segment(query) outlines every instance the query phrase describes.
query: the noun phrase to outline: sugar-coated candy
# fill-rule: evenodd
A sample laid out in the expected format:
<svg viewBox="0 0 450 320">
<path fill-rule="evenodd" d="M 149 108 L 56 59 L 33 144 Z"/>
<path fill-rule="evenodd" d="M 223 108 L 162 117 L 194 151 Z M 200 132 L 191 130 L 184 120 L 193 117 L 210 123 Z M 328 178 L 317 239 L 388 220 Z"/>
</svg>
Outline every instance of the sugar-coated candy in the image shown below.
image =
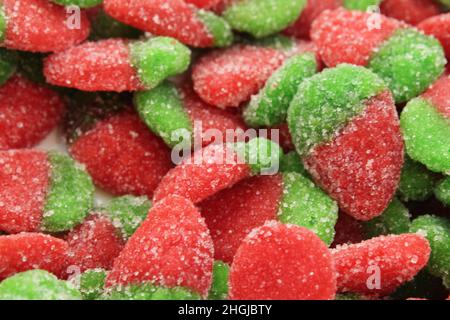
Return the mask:
<svg viewBox="0 0 450 320">
<path fill-rule="evenodd" d="M 313 231 L 328 245 L 333 241 L 334 231 L 334 226 L 336 222 L 338 209 L 336 203 L 330 199 L 327 195 L 306 178 L 296 173 L 291 172 L 270 176 L 258 176 L 247 179 L 207 199 L 199 204 L 202 213 L 210 230 L 215 247 L 215 258 L 226 262 L 231 263 L 242 241 L 252 229 L 262 226 L 267 220 L 278 220 L 284 223 L 288 223 L 306 227 Z"/>
<path fill-rule="evenodd" d="M 91 23 L 91 28 L 90 39 L 95 40 L 113 38 L 125 38 L 134 39 L 138 38 L 143 35 L 143 32 L 121 22 L 116 20 L 104 12 L 104 10 L 99 9 L 97 10 L 93 10 L 89 16 Z"/>
<path fill-rule="evenodd" d="M 68 267 L 67 271 L 70 275 L 71 271 L 83 272 L 90 269 L 102 268 L 107 270 L 111 269 L 115 258 L 117 257 L 123 248 L 124 242 L 121 236 L 108 217 L 98 213 L 93 213 L 80 225 L 78 226 L 69 233 L 66 240 L 68 244 L 68 251 L 67 255 Z"/>
<path fill-rule="evenodd" d="M 252 96 L 251 100 L 244 111 L 243 117 L 246 123 L 252 127 L 270 127 L 282 124 L 286 121 L 287 111 L 291 102 L 294 97 L 301 82 L 305 79 L 310 77 L 316 73 L 318 68 L 316 57 L 313 53 L 304 53 L 293 57 L 285 61 L 283 65 L 273 73 L 271 77 L 266 82 L 264 86 L 257 95 Z"/>
<path fill-rule="evenodd" d="M 54 85 L 79 89 L 85 91 L 113 91 L 117 92 L 128 91 L 133 91 L 154 88 L 166 78 L 183 72 L 188 68 L 190 61 L 190 50 L 173 38 L 163 37 L 155 37 L 148 40 L 131 42 L 125 39 L 110 39 L 93 42 L 87 42 L 58 53 L 54 53 L 45 60 L 44 73 L 48 82 Z"/>
<path fill-rule="evenodd" d="M 16 149 L 32 147 L 46 137 L 57 125 L 61 119 L 65 108 L 63 101 L 57 93 L 45 87 L 33 83 L 29 81 L 21 76 L 15 75 L 0 87 L 0 101 L 2 102 L 0 106 L 0 150 Z"/>
<path fill-rule="evenodd" d="M 233 37 L 230 27 L 225 20 L 209 11 L 199 10 L 192 5 L 182 0 L 133 0 L 129 1 L 115 0 L 104 0 L 103 4 L 105 12 L 112 17 L 124 23 L 159 36 L 166 36 L 175 38 L 188 45 L 196 47 L 222 47 L 231 44 Z"/>
<path fill-rule="evenodd" d="M 103 294 L 104 290 L 104 286 L 107 274 L 106 270 L 100 269 L 91 269 L 80 274 L 74 278 L 78 283 L 78 288 L 84 300 L 94 300 L 98 298 Z"/>
<path fill-rule="evenodd" d="M 169 289 L 175 287 L 182 287 L 205 297 L 211 288 L 213 264 L 213 244 L 205 223 L 199 212 L 191 202 L 179 196 L 169 196 L 153 206 L 147 218 L 129 240 L 124 249 L 114 263 L 114 267 L 107 277 L 106 286 L 111 287 L 134 285 L 139 287 L 148 284 Z"/>
<path fill-rule="evenodd" d="M 450 286 L 450 221 L 445 218 L 428 215 L 424 215 L 416 218 L 412 223 L 411 228 L 411 232 L 414 232 L 427 238 L 431 247 L 431 254 L 427 269 L 432 275 L 442 278 L 444 284 L 449 290 Z"/>
<path fill-rule="evenodd" d="M 83 8 L 88 8 L 97 6 L 101 4 L 103 0 L 49 0 L 57 4 L 64 6 L 77 6 Z"/>
<path fill-rule="evenodd" d="M 229 23 L 233 29 L 242 32 L 246 32 L 258 38 L 264 37 L 279 32 L 294 22 L 300 14 L 306 4 L 306 0 L 241 0 L 239 1 L 231 1 L 226 7 L 222 14 Z"/>
<path fill-rule="evenodd" d="M 410 101 L 401 113 L 401 126 L 407 152 L 412 159 L 425 165 L 429 170 L 446 174 L 450 174 L 450 90 L 448 90 L 450 83 L 450 76 L 447 75 L 442 77 L 427 90 L 424 94 L 417 98 Z"/>
<path fill-rule="evenodd" d="M 381 13 L 389 17 L 404 21 L 409 24 L 413 25 L 417 25 L 422 21 L 430 17 L 434 16 L 439 15 L 440 9 L 439 5 L 433 0 L 383 0 L 380 5 Z"/>
<path fill-rule="evenodd" d="M 429 18 L 421 22 L 417 27 L 421 30 L 426 34 L 433 36 L 439 40 L 445 51 L 447 59 L 450 60 L 450 13 L 445 13 L 447 14 L 436 15 Z"/>
<path fill-rule="evenodd" d="M 375 8 L 384 0 L 342 0 L 342 4 L 344 8 L 351 10 L 355 10 L 364 11 L 370 9 L 371 7 L 375 7 Z"/>
<path fill-rule="evenodd" d="M 4 48 L 0 48 L 0 85 L 2 85 L 14 74 L 17 69 L 18 61 L 18 56 L 16 52 L 11 50 L 8 50 Z"/>
<path fill-rule="evenodd" d="M 199 8 L 208 9 L 212 9 L 218 6 L 224 0 L 184 0 L 185 2 L 190 3 L 194 5 Z"/>
<path fill-rule="evenodd" d="M 398 194 L 403 201 L 423 201 L 427 199 L 431 196 L 440 176 L 430 171 L 422 164 L 413 160 L 408 156 L 406 154 L 404 165 L 402 169 L 401 177 L 398 190 Z"/>
<path fill-rule="evenodd" d="M 381 79 L 367 69 L 357 66 L 342 64 L 335 68 L 326 70 L 304 81 L 300 86 L 297 94 L 292 102 L 288 112 L 288 124 L 298 153 L 302 156 L 306 168 L 316 182 L 336 200 L 343 211 L 360 220 L 369 220 L 381 214 L 390 202 L 398 186 L 403 160 L 403 146 L 398 117 L 392 96 Z"/>
<path fill-rule="evenodd" d="M 43 270 L 31 270 L 25 272 L 19 273 L 5 280 L 0 283 L 0 300 L 81 300 L 82 298 L 81 294 L 73 285 L 66 281 L 59 280 L 53 275 Z"/>
<path fill-rule="evenodd" d="M 222 190 L 227 188 L 248 177 L 262 173 L 270 173 L 276 170 L 280 163 L 280 159 L 283 155 L 282 151 L 278 144 L 263 138 L 254 138 L 247 143 L 229 144 L 212 144 L 193 153 L 191 157 L 186 158 L 178 165 L 167 173 L 163 178 L 155 191 L 153 199 L 156 202 L 170 195 L 179 195 L 197 203 Z"/>
<path fill-rule="evenodd" d="M 342 63 L 349 63 L 368 67 L 381 77 L 392 91 L 397 103 L 405 102 L 425 91 L 429 85 L 436 81 L 443 72 L 446 61 L 442 47 L 436 39 L 420 32 L 416 29 L 411 28 L 399 21 L 379 14 L 338 9 L 337 10 L 324 12 L 313 23 L 311 34 L 318 48 L 321 57 L 327 66 L 332 67 Z"/>
<path fill-rule="evenodd" d="M 436 187 L 434 191 L 436 198 L 440 200 L 445 206 L 450 207 L 450 178 L 448 177 L 444 179 L 436 186 Z"/>
<path fill-rule="evenodd" d="M 134 103 L 141 118 L 153 132 L 162 138 L 170 148 L 180 144 L 185 143 L 189 145 L 193 145 L 193 138 L 201 139 L 202 144 L 199 146 L 205 146 L 213 142 L 213 137 L 208 136 L 208 130 L 220 131 L 223 138 L 226 138 L 226 130 L 241 130 L 242 132 L 247 128 L 239 117 L 228 112 L 211 106 L 202 101 L 192 89 L 188 86 L 178 87 L 169 82 L 165 82 L 158 87 L 148 91 L 142 91 L 135 94 L 134 99 Z M 195 122 L 201 123 L 201 127 L 195 128 Z M 202 130 L 199 132 L 194 132 L 197 130 Z M 183 138 L 188 138 L 184 142 Z"/>
<path fill-rule="evenodd" d="M 53 232 L 60 232 L 68 230 L 80 223 L 87 214 L 93 203 L 94 187 L 90 178 L 83 168 L 68 156 L 54 152 L 45 152 L 29 150 L 13 150 L 0 152 L 0 198 L 0 229 L 9 233 L 44 231 Z"/>
<path fill-rule="evenodd" d="M 161 178 L 173 167 L 170 156 L 170 151 L 159 137 L 153 135 L 135 113 L 124 111 L 97 121 L 94 125 L 89 126 L 88 130 L 78 136 L 71 145 L 69 150 L 75 159 L 86 165 L 87 170 L 91 175 L 96 185 L 115 195 L 147 195 L 150 199 Z"/>
<path fill-rule="evenodd" d="M 221 261 L 215 261 L 213 269 L 213 278 L 211 288 L 208 297 L 209 300 L 226 300 L 228 296 L 228 291 L 229 269 L 230 269 L 229 265 Z"/>
<path fill-rule="evenodd" d="M 66 242 L 48 235 L 37 233 L 21 233 L 14 235 L 6 235 L 0 236 L 0 263 L 0 281 L 17 273 L 34 269 L 41 269 L 52 273 L 59 277 L 63 276 L 66 266 L 66 255 L 68 246 Z"/>
<path fill-rule="evenodd" d="M 197 293 L 183 287 L 171 287 L 169 288 L 160 286 L 156 286 L 149 283 L 138 285 L 130 285 L 110 288 L 106 290 L 100 298 L 102 300 L 160 300 L 201 300 L 201 296 Z"/>
<path fill-rule="evenodd" d="M 351 292 L 365 294 L 369 294 L 386 295 L 392 292 L 403 283 L 412 279 L 428 262 L 430 251 L 430 246 L 428 242 L 424 237 L 414 234 L 404 234 L 400 235 L 381 236 L 356 244 L 338 246 L 337 248 L 332 250 L 332 254 L 335 264 L 337 275 L 337 284 L 339 292 Z"/>
<path fill-rule="evenodd" d="M 14 49 L 26 51 L 41 52 L 49 52 L 60 51 L 82 42 L 89 36 L 90 24 L 85 12 L 80 12 L 76 19 L 80 19 L 75 28 L 70 24 L 71 18 L 64 7 L 52 3 L 48 0 L 3 0 L 0 9 L 0 43 L 8 49 Z"/>
<path fill-rule="evenodd" d="M 334 300 L 336 289 L 336 277 L 332 257 L 326 245 L 312 232 L 305 228 L 292 225 L 286 225 L 273 221 L 269 221 L 264 226 L 254 229 L 243 241 L 237 252 L 230 271 L 230 299 L 239 300 L 268 300 L 273 299 L 277 300 L 286 299 L 291 300 L 295 299 L 304 300 Z"/>
<path fill-rule="evenodd" d="M 387 235 L 408 233 L 410 226 L 410 217 L 408 209 L 396 198 L 394 198 L 389 205 L 382 215 L 371 220 L 363 223 L 364 231 L 365 235 L 368 239 L 383 235 Z"/>
</svg>

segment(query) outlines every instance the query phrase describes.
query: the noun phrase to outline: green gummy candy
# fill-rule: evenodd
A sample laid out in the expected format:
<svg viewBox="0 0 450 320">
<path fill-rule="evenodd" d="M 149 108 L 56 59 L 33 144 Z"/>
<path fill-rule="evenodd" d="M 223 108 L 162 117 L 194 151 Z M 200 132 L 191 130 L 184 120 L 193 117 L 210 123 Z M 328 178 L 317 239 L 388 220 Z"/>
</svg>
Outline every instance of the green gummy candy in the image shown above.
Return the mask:
<svg viewBox="0 0 450 320">
<path fill-rule="evenodd" d="M 41 227 L 44 231 L 51 232 L 62 232 L 70 229 L 82 222 L 92 207 L 94 194 L 94 186 L 90 177 L 86 172 L 84 168 L 68 156 L 54 152 L 50 152 L 48 156 L 51 168 L 50 189 L 47 195 Z"/>
<path fill-rule="evenodd" d="M 81 295 L 69 282 L 58 280 L 56 276 L 44 270 L 31 270 L 22 273 L 18 273 L 6 279 L 0 283 L 0 300 L 81 300 Z"/>
<path fill-rule="evenodd" d="M 365 11 L 371 8 L 372 7 L 378 7 L 382 0 L 344 0 L 343 6 L 348 9 L 350 10 L 354 10 Z"/>
<path fill-rule="evenodd" d="M 408 156 L 406 156 L 401 175 L 398 191 L 400 198 L 405 201 L 423 201 L 429 198 L 432 194 L 435 186 L 438 180 L 438 175 L 430 171 L 422 164 L 413 160 Z"/>
<path fill-rule="evenodd" d="M 439 2 L 445 6 L 445 7 L 449 7 L 450 9 L 450 0 L 438 0 L 438 2 Z"/>
<path fill-rule="evenodd" d="M 178 91 L 174 85 L 168 82 L 165 82 L 152 90 L 137 92 L 134 96 L 134 104 L 141 118 L 154 133 L 162 138 L 167 145 L 172 148 L 181 142 L 186 141 L 185 135 L 191 137 L 193 133 L 193 124 L 188 114 L 184 108 L 183 102 Z"/>
<path fill-rule="evenodd" d="M 16 52 L 15 51 L 11 51 L 3 48 L 0 48 L 0 85 L 3 85 L 15 72 L 17 68 L 18 62 L 18 56 Z"/>
<path fill-rule="evenodd" d="M 213 269 L 213 280 L 211 288 L 208 297 L 209 300 L 226 300 L 228 296 L 228 289 L 229 291 L 228 282 L 230 269 L 229 265 L 221 261 L 215 261 Z"/>
<path fill-rule="evenodd" d="M 147 216 L 152 204 L 148 198 L 144 196 L 138 197 L 128 195 L 113 199 L 106 207 L 105 210 L 112 221 L 113 225 L 121 231 L 124 239 L 127 239 L 133 235 L 136 230 Z"/>
<path fill-rule="evenodd" d="M 234 145 L 234 148 L 238 156 L 239 162 L 246 163 L 250 166 L 253 175 L 264 174 L 273 174 L 279 171 L 280 165 L 284 154 L 280 146 L 276 143 L 270 140 L 263 138 L 255 138 L 246 143 L 239 142 Z"/>
<path fill-rule="evenodd" d="M 317 63 L 314 54 L 310 53 L 305 53 L 293 57 L 289 59 L 269 78 L 264 87 L 257 95 L 253 96 L 243 115 L 245 121 L 249 126 L 256 127 L 271 127 L 285 122 L 289 106 L 293 98 L 297 92 L 298 87 L 302 81 L 314 75 L 317 71 Z"/>
<path fill-rule="evenodd" d="M 233 34 L 230 26 L 227 21 L 211 12 L 203 10 L 198 10 L 197 14 L 199 18 L 206 26 L 209 32 L 212 36 L 214 40 L 214 46 L 219 47 L 225 47 L 231 45 L 233 42 Z"/>
<path fill-rule="evenodd" d="M 444 205 L 450 207 L 450 177 L 447 177 L 440 182 L 435 189 L 435 195 L 437 199 L 441 201 Z"/>
<path fill-rule="evenodd" d="M 264 37 L 279 32 L 297 20 L 306 3 L 306 0 L 239 0 L 232 3 L 223 13 L 223 17 L 226 19 L 233 29 L 243 32 L 247 32 L 257 38 Z"/>
<path fill-rule="evenodd" d="M 2 3 L 0 3 L 0 43 L 2 43 L 4 41 L 5 33 L 7 25 L 7 22 L 3 7 Z"/>
<path fill-rule="evenodd" d="M 408 155 L 413 159 L 423 164 L 430 170 L 435 172 L 450 173 L 450 120 L 441 115 L 429 102 L 421 98 L 411 100 L 402 112 L 400 121 Z"/>
<path fill-rule="evenodd" d="M 107 14 L 102 10 L 100 10 L 92 21 L 91 24 L 91 31 L 90 38 L 94 40 L 102 39 L 117 38 L 137 38 L 143 35 L 141 31 L 125 24 L 113 18 Z"/>
<path fill-rule="evenodd" d="M 104 1 L 102 0 L 50 0 L 53 2 L 60 5 L 67 6 L 72 6 L 70 5 L 77 6 L 83 8 L 89 8 L 94 7 L 101 4 Z"/>
<path fill-rule="evenodd" d="M 279 209 L 278 215 L 281 222 L 286 223 L 293 224 L 305 227 L 311 230 L 325 242 L 329 245 L 333 242 L 335 231 L 334 227 L 338 218 L 338 207 L 335 201 L 334 201 L 311 181 L 303 176 L 293 172 L 283 174 L 283 191 L 281 203 Z"/>
<path fill-rule="evenodd" d="M 388 207 L 383 213 L 383 214 L 369 221 L 363 223 L 364 232 L 368 240 L 369 239 L 383 235 L 399 234 L 408 233 L 410 226 L 410 217 L 408 209 L 395 197 L 391 202 Z"/>
<path fill-rule="evenodd" d="M 417 218 L 412 222 L 411 231 L 422 235 L 428 239 L 431 249 L 431 253 L 427 268 L 432 275 L 442 278 L 445 286 L 450 290 L 450 221 L 444 218 L 429 215 L 425 215 Z"/>
<path fill-rule="evenodd" d="M 104 286 L 107 274 L 106 270 L 100 269 L 90 269 L 79 275 L 79 290 L 84 300 L 94 300 L 98 298 L 103 294 L 104 290 Z"/>
<path fill-rule="evenodd" d="M 103 295 L 101 299 L 110 300 L 200 300 L 201 298 L 198 294 L 191 291 L 185 288 L 181 287 L 167 288 L 156 286 L 149 284 L 144 284 L 142 285 L 130 285 L 125 287 L 121 287 L 115 288 Z"/>
<path fill-rule="evenodd" d="M 191 53 L 188 47 L 185 46 L 175 39 L 168 37 L 155 37 L 145 41 L 141 41 L 135 42 L 130 45 L 132 64 L 136 69 L 140 79 L 147 89 L 153 88 L 160 84 L 166 78 L 182 73 L 188 69 L 190 62 Z"/>
<path fill-rule="evenodd" d="M 292 138 L 299 154 L 303 156 L 307 155 L 315 146 L 332 140 L 336 132 L 343 127 L 364 110 L 365 106 L 365 100 L 377 95 L 386 89 L 384 82 L 371 71 L 362 67 L 345 64 L 341 64 L 335 68 L 327 69 L 322 72 L 307 79 L 300 84 L 298 91 L 291 104 L 288 111 L 288 123 Z"/>
<path fill-rule="evenodd" d="M 446 60 L 443 49 L 439 41 L 416 30 L 411 28 L 406 29 L 402 28 L 394 32 L 390 39 L 383 44 L 371 58 L 368 67 L 380 76 L 387 84 L 393 93 L 396 103 L 400 103 L 405 102 L 417 96 L 423 92 L 433 83 L 437 80 L 444 71 Z"/>
<path fill-rule="evenodd" d="M 305 168 L 299 155 L 294 151 L 292 151 L 286 154 L 285 154 L 281 161 L 280 170 L 282 172 L 295 172 L 303 175 L 307 177 L 309 176 L 309 175 Z"/>
</svg>

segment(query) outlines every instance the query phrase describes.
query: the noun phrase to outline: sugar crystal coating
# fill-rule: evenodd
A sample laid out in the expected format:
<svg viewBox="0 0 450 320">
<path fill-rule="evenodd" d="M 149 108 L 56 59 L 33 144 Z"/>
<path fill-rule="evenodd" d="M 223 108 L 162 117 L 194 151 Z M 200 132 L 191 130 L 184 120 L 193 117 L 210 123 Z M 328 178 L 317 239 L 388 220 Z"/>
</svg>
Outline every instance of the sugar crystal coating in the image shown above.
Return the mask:
<svg viewBox="0 0 450 320">
<path fill-rule="evenodd" d="M 84 300 L 94 300 L 99 298 L 103 292 L 103 289 L 107 273 L 104 269 L 90 269 L 83 273 L 78 276 L 77 281 L 79 281 L 79 290 Z"/>
<path fill-rule="evenodd" d="M 426 34 L 433 36 L 439 40 L 445 51 L 447 59 L 448 61 L 450 58 L 450 13 L 445 13 L 447 14 L 436 15 L 429 18 L 421 22 L 417 27 L 421 30 Z"/>
</svg>

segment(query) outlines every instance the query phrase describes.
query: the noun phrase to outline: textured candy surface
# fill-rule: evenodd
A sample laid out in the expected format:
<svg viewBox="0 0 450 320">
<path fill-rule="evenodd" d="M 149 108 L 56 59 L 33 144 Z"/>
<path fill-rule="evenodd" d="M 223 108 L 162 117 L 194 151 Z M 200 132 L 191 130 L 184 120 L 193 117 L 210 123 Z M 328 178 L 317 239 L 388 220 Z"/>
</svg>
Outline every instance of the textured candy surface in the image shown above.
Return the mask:
<svg viewBox="0 0 450 320">
<path fill-rule="evenodd" d="M 154 300 L 201 300 L 201 296 L 197 293 L 183 287 L 173 287 L 169 288 L 161 286 L 157 286 L 146 283 L 142 285 L 130 285 L 113 288 L 108 288 L 104 295 L 101 296 L 101 299 L 106 300 L 147 300 L 145 301 Z"/>
<path fill-rule="evenodd" d="M 62 276 L 66 266 L 66 255 L 68 247 L 65 241 L 47 235 L 36 233 L 20 233 L 22 234 L 0 236 L 0 255 L 2 258 L 0 261 L 0 281 L 15 274 L 21 272 L 34 269 L 40 269 L 48 271 L 58 276 Z"/>
<path fill-rule="evenodd" d="M 85 165 L 94 180 L 95 184 L 116 195 L 146 195 L 151 198 L 154 190 L 161 179 L 172 166 L 169 150 L 159 138 L 153 135 L 139 119 L 137 115 L 125 112 L 100 122 L 91 130 L 81 137 L 71 146 L 70 151 L 74 158 Z"/>
<path fill-rule="evenodd" d="M 332 250 L 332 255 L 336 266 L 338 290 L 341 292 L 350 292 L 366 294 L 376 294 L 385 295 L 390 293 L 403 283 L 410 280 L 427 264 L 430 253 L 430 247 L 427 240 L 421 236 L 413 234 L 404 234 L 392 236 L 383 236 L 371 239 L 358 244 L 348 245 L 344 245 Z M 381 278 L 378 284 L 376 279 L 377 275 Z"/>
<path fill-rule="evenodd" d="M 26 231 L 31 232 L 40 230 L 43 210 L 50 181 L 50 167 L 46 153 L 38 151 L 26 150 L 21 151 L 4 151 L 0 152 L 0 230 L 10 233 L 17 233 Z"/>
<path fill-rule="evenodd" d="M 71 284 L 65 281 L 59 280 L 53 275 L 43 270 L 32 270 L 20 273 L 19 273 L 5 280 L 0 283 L 0 300 L 81 300 L 82 296 Z"/>
<path fill-rule="evenodd" d="M 375 7 L 375 8 L 384 0 L 343 0 L 343 6 L 348 9 L 352 10 L 356 10 L 365 11 L 369 9 Z"/>
<path fill-rule="evenodd" d="M 46 52 L 60 51 L 82 42 L 87 38 L 89 34 L 90 24 L 85 13 L 81 12 L 79 18 L 79 28 L 73 28 L 69 25 L 66 10 L 64 7 L 54 4 L 47 0 L 4 0 L 2 3 L 4 12 L 6 19 L 6 29 L 3 41 L 5 46 L 8 48 L 27 51 Z"/>
<path fill-rule="evenodd" d="M 438 39 L 443 47 L 445 51 L 447 59 L 448 61 L 450 58 L 450 13 L 446 13 L 448 14 L 443 14 L 434 16 L 427 19 L 421 22 L 417 27 L 421 30 L 426 34 L 431 35 Z"/>
<path fill-rule="evenodd" d="M 114 267 L 107 278 L 107 287 L 131 284 L 139 285 L 150 283 L 169 288 L 177 286 L 185 287 L 205 296 L 211 287 L 213 263 L 213 244 L 204 220 L 192 203 L 185 199 L 177 196 L 169 196 L 157 204 L 151 209 L 148 217 L 126 244 L 124 249 L 114 263 Z"/>
<path fill-rule="evenodd" d="M 215 261 L 213 271 L 213 280 L 210 291 L 208 297 L 209 300 L 226 300 L 228 296 L 228 291 L 229 269 L 230 269 L 229 265 L 220 261 Z"/>
<path fill-rule="evenodd" d="M 295 21 L 300 14 L 306 4 L 306 0 L 245 0 L 241 1 L 232 1 L 223 13 L 224 18 L 228 21 L 233 29 L 243 32 L 247 32 L 258 38 L 261 38 L 281 31 Z"/>
<path fill-rule="evenodd" d="M 31 147 L 42 140 L 50 131 L 54 129 L 61 119 L 64 108 L 64 104 L 62 100 L 56 93 L 49 89 L 35 84 L 19 76 L 14 76 L 0 87 L 0 101 L 2 101 L 0 108 L 0 150 L 15 149 Z"/>
<path fill-rule="evenodd" d="M 254 300 L 279 299 L 321 300 L 334 299 L 336 288 L 335 272 L 332 259 L 327 247 L 315 234 L 305 228 L 291 225 L 284 225 L 278 222 L 270 221 L 263 226 L 252 231 L 246 238 L 238 250 L 232 265 L 230 273 L 230 298 L 237 300 L 245 299 Z"/>
<path fill-rule="evenodd" d="M 93 213 L 84 222 L 69 233 L 66 240 L 68 244 L 68 269 L 76 267 L 81 272 L 91 269 L 101 268 L 108 270 L 112 268 L 114 260 L 119 254 L 123 248 L 123 240 L 109 218 L 103 215 Z"/>
<path fill-rule="evenodd" d="M 79 290 L 84 300 L 94 300 L 100 297 L 103 292 L 103 289 L 107 273 L 105 270 L 99 269 L 92 269 L 85 272 L 78 276 L 79 286 Z"/>
<path fill-rule="evenodd" d="M 416 25 L 422 21 L 428 18 L 439 14 L 440 10 L 439 5 L 435 1 L 431 0 L 383 0 L 380 5 L 381 13 L 387 16 L 400 20 L 404 21 L 409 24 Z"/>
</svg>

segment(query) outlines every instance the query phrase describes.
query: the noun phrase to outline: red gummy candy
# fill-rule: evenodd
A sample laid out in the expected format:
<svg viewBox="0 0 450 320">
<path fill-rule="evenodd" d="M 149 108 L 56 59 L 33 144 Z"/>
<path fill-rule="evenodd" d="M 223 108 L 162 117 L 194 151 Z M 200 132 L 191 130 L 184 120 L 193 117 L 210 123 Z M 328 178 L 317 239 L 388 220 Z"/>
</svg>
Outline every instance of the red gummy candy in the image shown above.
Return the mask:
<svg viewBox="0 0 450 320">
<path fill-rule="evenodd" d="M 316 18 L 325 10 L 333 10 L 339 8 L 341 4 L 342 0 L 307 0 L 307 3 L 300 16 L 295 23 L 283 31 L 285 34 L 305 39 L 309 39 L 310 35 L 311 25 Z"/>
<path fill-rule="evenodd" d="M 66 242 L 48 235 L 36 233 L 22 233 L 15 235 L 0 236 L 0 281 L 17 273 L 35 269 L 41 269 L 52 273 L 61 278 L 66 267 L 66 255 L 68 246 Z"/>
<path fill-rule="evenodd" d="M 421 95 L 421 97 L 431 102 L 435 106 L 439 113 L 446 117 L 448 119 L 450 119 L 450 75 L 444 75 L 429 88 L 425 93 Z"/>
<path fill-rule="evenodd" d="M 226 188 L 231 186 L 245 178 L 250 176 L 251 170 L 250 165 L 240 162 L 236 154 L 231 154 L 227 160 L 227 155 L 231 153 L 228 149 L 226 144 L 212 144 L 196 152 L 170 171 L 164 176 L 154 194 L 154 203 L 170 195 L 178 195 L 188 199 L 195 203 L 199 202 Z"/>
<path fill-rule="evenodd" d="M 441 43 L 445 51 L 447 59 L 450 59 L 450 13 L 439 15 L 427 19 L 421 22 L 417 27 L 422 30 L 425 34 L 431 35 L 438 39 Z"/>
<path fill-rule="evenodd" d="M 366 294 L 373 294 L 386 295 L 392 292 L 400 285 L 410 280 L 427 264 L 430 253 L 430 247 L 428 241 L 422 236 L 415 234 L 404 234 L 400 235 L 384 236 L 371 239 L 358 244 L 349 245 L 345 245 L 332 250 L 332 254 L 335 261 L 338 289 L 341 292 L 350 292 Z M 379 275 L 379 282 L 375 281 Z"/>
<path fill-rule="evenodd" d="M 386 91 L 366 102 L 366 108 L 361 115 L 355 118 L 343 129 L 339 132 L 333 141 L 318 146 L 304 159 L 305 166 L 320 186 L 339 203 L 341 210 L 359 220 L 368 221 L 381 214 L 389 204 L 398 186 L 404 157 L 404 146 L 398 117 L 392 96 L 390 92 Z"/>
<path fill-rule="evenodd" d="M 440 13 L 440 8 L 438 4 L 433 0 L 382 0 L 380 7 L 382 14 L 405 22 L 412 25 L 415 25 L 428 18 Z"/>
<path fill-rule="evenodd" d="M 194 5 L 199 8 L 208 9 L 210 9 L 215 7 L 223 0 L 183 0 L 187 3 L 189 3 Z"/>
<path fill-rule="evenodd" d="M 50 169 L 46 153 L 38 151 L 28 150 L 23 150 L 19 151 L 0 151 L 0 230 L 9 233 L 17 233 L 23 231 L 33 232 L 38 230 L 41 224 L 42 213 L 49 183 Z"/>
<path fill-rule="evenodd" d="M 205 102 L 218 107 L 237 107 L 259 91 L 275 70 L 282 64 L 285 57 L 282 53 L 272 48 L 268 48 L 246 45 L 236 45 L 232 47 L 224 50 L 217 50 L 204 56 L 194 65 L 192 77 L 194 84 L 194 89 Z"/>
<path fill-rule="evenodd" d="M 328 67 L 333 67 L 341 63 L 347 63 L 357 65 L 366 66 L 373 52 L 383 44 L 402 24 L 395 20 L 379 14 L 354 11 L 350 11 L 343 9 L 338 9 L 333 11 L 325 11 L 314 21 L 311 31 L 311 36 L 317 45 L 319 49 L 320 56 Z M 370 20 L 374 20 L 372 24 Z"/>
<path fill-rule="evenodd" d="M 49 89 L 30 82 L 24 78 L 18 76 L 14 76 L 5 83 L 0 89 L 0 100 L 2 103 L 0 106 L 0 150 L 17 149 L 31 147 L 39 142 L 51 131 L 56 127 L 62 116 L 64 109 L 64 104 L 61 98 L 53 91 Z"/>
<path fill-rule="evenodd" d="M 89 36 L 90 28 L 90 23 L 84 11 L 79 12 L 79 25 L 70 26 L 71 14 L 66 12 L 66 8 L 55 4 L 48 0 L 3 0 L 2 3 L 6 18 L 6 29 L 4 39 L 4 44 L 7 48 L 26 51 L 45 52 L 49 52 L 60 51 L 82 42 Z"/>
<path fill-rule="evenodd" d="M 68 268 L 75 267 L 79 268 L 78 272 L 83 272 L 89 269 L 101 268 L 108 270 L 112 268 L 114 260 L 121 252 L 124 244 L 122 239 L 109 218 L 100 214 L 93 214 L 87 218 L 84 222 L 69 233 L 67 238 L 68 248 Z"/>
<path fill-rule="evenodd" d="M 172 37 L 186 44 L 196 47 L 211 47 L 214 43 L 214 39 L 204 24 L 198 17 L 196 8 L 182 0 L 130 0 L 126 1 L 120 0 L 105 0 L 103 4 L 105 12 L 114 18 L 133 27 L 149 32 L 156 35 Z"/>
<path fill-rule="evenodd" d="M 181 197 L 175 196 L 169 196 L 157 204 L 151 209 L 147 218 L 129 240 L 124 249 L 114 263 L 114 267 L 108 276 L 106 284 L 107 287 L 130 284 L 142 284 L 149 282 L 160 286 L 169 287 L 181 286 L 199 293 L 204 296 L 208 293 L 212 280 L 213 256 L 213 244 L 205 223 L 199 212 L 191 202 Z"/>
<path fill-rule="evenodd" d="M 230 272 L 230 298 L 238 300 L 319 300 L 334 299 L 336 290 L 336 280 L 332 257 L 326 245 L 311 231 L 302 227 L 291 225 L 285 225 L 271 220 L 263 226 L 252 231 L 243 242 L 236 254 Z"/>
<path fill-rule="evenodd" d="M 204 216 L 212 237 L 214 244 L 215 259 L 223 261 L 227 263 L 231 263 L 235 254 L 241 243 L 248 233 L 255 228 L 263 225 L 267 220 L 276 220 L 279 206 L 279 202 L 282 196 L 282 179 L 280 175 L 266 176 L 253 177 L 245 180 L 228 189 L 226 189 L 199 204 L 203 216 Z"/>
<path fill-rule="evenodd" d="M 59 53 L 54 54 L 45 59 L 44 66 L 44 72 L 47 82 L 59 86 L 76 88 L 85 91 L 113 91 L 117 92 L 128 91 L 135 91 L 143 88 L 141 83 L 135 70 L 130 63 L 130 52 L 127 40 L 119 39 L 109 39 L 96 42 L 87 42 Z"/>
<path fill-rule="evenodd" d="M 161 139 L 151 133 L 135 113 L 125 112 L 96 123 L 95 127 L 77 139 L 70 149 L 71 153 L 76 160 L 86 165 L 88 171 L 97 185 L 116 195 L 146 195 L 151 198 L 162 177 L 173 167 L 170 157 L 170 151 Z"/>
<path fill-rule="evenodd" d="M 334 240 L 331 246 L 333 248 L 339 245 L 348 244 L 359 243 L 363 241 L 364 239 L 363 229 L 361 224 L 359 221 L 344 213 L 339 213 L 339 217 L 335 226 L 335 235 Z"/>
</svg>

